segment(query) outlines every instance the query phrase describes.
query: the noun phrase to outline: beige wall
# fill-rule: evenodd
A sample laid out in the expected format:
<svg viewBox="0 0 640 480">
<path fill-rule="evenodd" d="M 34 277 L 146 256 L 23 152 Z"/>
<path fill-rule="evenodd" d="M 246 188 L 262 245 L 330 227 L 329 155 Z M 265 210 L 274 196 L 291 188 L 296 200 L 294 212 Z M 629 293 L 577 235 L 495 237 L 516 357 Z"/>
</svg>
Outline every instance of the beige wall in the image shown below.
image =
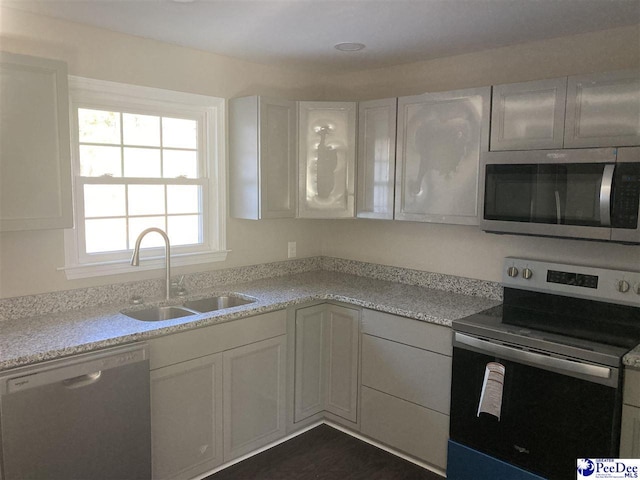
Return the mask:
<svg viewBox="0 0 640 480">
<path fill-rule="evenodd" d="M 70 74 L 100 79 L 230 98 L 236 96 L 254 94 L 280 96 L 293 99 L 356 99 L 379 98 L 572 74 L 640 66 L 639 27 L 632 27 L 505 48 L 391 68 L 337 75 L 321 75 L 248 63 L 217 55 L 7 9 L 0 7 L 0 49 L 13 52 L 60 59 L 68 62 Z M 288 241 L 296 241 L 299 258 L 322 254 L 498 281 L 501 258 L 507 255 L 518 255 L 616 267 L 639 266 L 640 248 L 578 241 L 487 235 L 476 228 L 401 222 L 296 220 L 248 221 L 229 219 L 227 244 L 231 252 L 226 262 L 181 269 L 175 273 L 252 264 L 286 259 Z M 159 272 L 143 272 L 121 276 L 68 281 L 58 268 L 64 265 L 63 231 L 46 231 L 0 233 L 0 298 L 154 277 Z"/>
<path fill-rule="evenodd" d="M 48 18 L 0 7 L 0 49 L 11 52 L 60 59 L 67 62 L 70 74 L 86 77 L 229 98 L 242 95 L 257 94 L 307 99 L 321 99 L 323 88 L 318 75 L 239 61 L 231 58 Z M 159 272 L 155 271 L 116 276 L 69 281 L 58 268 L 64 265 L 63 230 L 0 233 L 0 298 L 141 279 L 159 277 Z M 226 262 L 176 269 L 175 274 L 282 260 L 287 259 L 287 241 L 296 241 L 299 258 L 321 254 L 321 227 L 318 223 L 301 220 L 247 221 L 230 219 L 227 226 L 227 246 L 231 251 Z"/>
<path fill-rule="evenodd" d="M 506 256 L 518 256 L 605 267 L 640 270 L 640 247 L 573 240 L 487 234 L 474 227 L 390 221 L 347 220 L 331 222 L 324 238 L 323 251 L 326 255 L 497 281 L 501 279 L 502 259 Z M 532 43 L 389 68 L 336 75 L 327 78 L 327 98 L 344 99 L 373 99 L 489 85 L 636 67 L 640 66 L 640 25 Z"/>
</svg>

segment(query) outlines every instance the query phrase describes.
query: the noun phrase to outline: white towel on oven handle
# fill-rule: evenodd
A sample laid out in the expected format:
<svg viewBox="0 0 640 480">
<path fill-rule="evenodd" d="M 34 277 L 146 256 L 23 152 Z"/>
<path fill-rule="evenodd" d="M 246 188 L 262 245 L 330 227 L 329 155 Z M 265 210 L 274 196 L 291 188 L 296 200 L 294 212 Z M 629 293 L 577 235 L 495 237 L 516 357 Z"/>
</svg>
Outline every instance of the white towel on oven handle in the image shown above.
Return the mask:
<svg viewBox="0 0 640 480">
<path fill-rule="evenodd" d="M 505 372 L 505 366 L 497 362 L 490 362 L 486 365 L 482 388 L 477 411 L 477 418 L 482 412 L 493 416 L 500 420 Z"/>
</svg>

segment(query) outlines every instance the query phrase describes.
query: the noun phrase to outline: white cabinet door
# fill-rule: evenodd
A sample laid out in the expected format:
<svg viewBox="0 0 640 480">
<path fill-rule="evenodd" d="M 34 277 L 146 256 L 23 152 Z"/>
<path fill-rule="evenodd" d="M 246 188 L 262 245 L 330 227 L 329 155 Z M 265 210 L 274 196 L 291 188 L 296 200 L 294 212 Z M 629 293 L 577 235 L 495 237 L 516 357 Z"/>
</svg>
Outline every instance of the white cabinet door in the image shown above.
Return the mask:
<svg viewBox="0 0 640 480">
<path fill-rule="evenodd" d="M 359 310 L 330 304 L 323 304 L 296 310 L 295 323 L 296 350 L 294 401 L 294 422 L 299 422 L 315 414 L 325 411 L 355 423 L 357 418 L 358 369 L 359 347 Z"/>
<path fill-rule="evenodd" d="M 229 101 L 229 159 L 230 213 L 232 217 L 249 219 L 276 218 L 290 218 L 295 216 L 296 178 L 296 143 L 297 113 L 296 102 L 292 101 L 253 96 L 233 99 Z"/>
<path fill-rule="evenodd" d="M 356 135 L 356 102 L 299 102 L 299 185 L 298 216 L 304 218 L 342 218 L 354 216 L 355 151 Z"/>
<path fill-rule="evenodd" d="M 326 388 L 326 404 L 325 409 L 329 412 L 353 422 L 357 420 L 358 367 L 359 347 L 359 310 L 333 305 L 327 305 L 326 332 L 326 372 L 325 376 Z"/>
<path fill-rule="evenodd" d="M 566 119 L 564 144 L 565 148 L 619 146 L 640 145 L 640 69 L 587 75 L 568 77 Z"/>
<path fill-rule="evenodd" d="M 284 335 L 227 351 L 223 353 L 224 413 L 224 460 L 228 461 L 272 442 L 284 436 L 286 431 L 286 335 Z"/>
<path fill-rule="evenodd" d="M 67 70 L 65 62 L 0 52 L 0 231 L 71 228 L 73 224 L 72 216 L 70 142 Z"/>
<path fill-rule="evenodd" d="M 624 406 L 623 404 L 620 446 L 620 458 L 640 458 L 640 408 L 625 404 Z"/>
<path fill-rule="evenodd" d="M 490 96 L 490 87 L 445 92 L 400 98 L 398 102 L 398 130 L 396 164 L 395 218 L 401 220 L 472 225 L 478 225 L 478 177 L 480 152 L 488 150 Z"/>
<path fill-rule="evenodd" d="M 358 146 L 357 169 L 357 218 L 393 219 L 394 202 L 396 126 L 397 98 L 360 102 L 358 106 Z"/>
<path fill-rule="evenodd" d="M 567 78 L 561 78 L 493 86 L 491 125 L 491 150 L 559 149 L 563 147 L 565 109 Z"/>
<path fill-rule="evenodd" d="M 212 469 L 221 464 L 223 459 L 222 436 L 222 354 L 214 354 L 151 371 L 151 413 L 152 435 L 152 474 L 154 479 L 189 478 Z"/>
</svg>

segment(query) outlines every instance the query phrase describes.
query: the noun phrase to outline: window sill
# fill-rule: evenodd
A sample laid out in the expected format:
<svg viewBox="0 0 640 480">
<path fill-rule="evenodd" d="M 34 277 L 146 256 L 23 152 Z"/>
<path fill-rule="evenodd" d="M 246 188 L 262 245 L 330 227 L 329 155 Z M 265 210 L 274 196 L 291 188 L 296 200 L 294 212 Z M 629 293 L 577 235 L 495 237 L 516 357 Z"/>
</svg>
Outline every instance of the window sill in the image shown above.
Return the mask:
<svg viewBox="0 0 640 480">
<path fill-rule="evenodd" d="M 141 257 L 139 266 L 135 267 L 130 265 L 129 260 L 119 260 L 115 261 L 78 265 L 68 265 L 57 270 L 63 270 L 68 280 L 130 273 L 150 270 L 165 269 L 165 260 L 164 256 L 155 256 L 153 257 Z M 171 267 L 193 265 L 208 263 L 226 261 L 228 250 L 217 251 L 176 254 L 171 254 Z"/>
</svg>

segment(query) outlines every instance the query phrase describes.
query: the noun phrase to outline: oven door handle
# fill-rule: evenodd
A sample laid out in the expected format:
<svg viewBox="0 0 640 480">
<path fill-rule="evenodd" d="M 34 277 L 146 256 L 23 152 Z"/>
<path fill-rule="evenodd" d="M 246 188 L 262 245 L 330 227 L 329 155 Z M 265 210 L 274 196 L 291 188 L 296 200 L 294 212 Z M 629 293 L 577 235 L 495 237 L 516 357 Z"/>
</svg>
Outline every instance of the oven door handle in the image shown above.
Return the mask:
<svg viewBox="0 0 640 480">
<path fill-rule="evenodd" d="M 529 364 L 573 376 L 578 375 L 586 377 L 591 377 L 595 379 L 614 380 L 611 368 L 564 359 L 498 344 L 456 332 L 454 338 L 454 344 L 464 345 L 485 353 L 491 354 L 501 358 L 517 361 L 525 362 Z M 601 380 L 597 383 L 603 383 Z"/>
</svg>

